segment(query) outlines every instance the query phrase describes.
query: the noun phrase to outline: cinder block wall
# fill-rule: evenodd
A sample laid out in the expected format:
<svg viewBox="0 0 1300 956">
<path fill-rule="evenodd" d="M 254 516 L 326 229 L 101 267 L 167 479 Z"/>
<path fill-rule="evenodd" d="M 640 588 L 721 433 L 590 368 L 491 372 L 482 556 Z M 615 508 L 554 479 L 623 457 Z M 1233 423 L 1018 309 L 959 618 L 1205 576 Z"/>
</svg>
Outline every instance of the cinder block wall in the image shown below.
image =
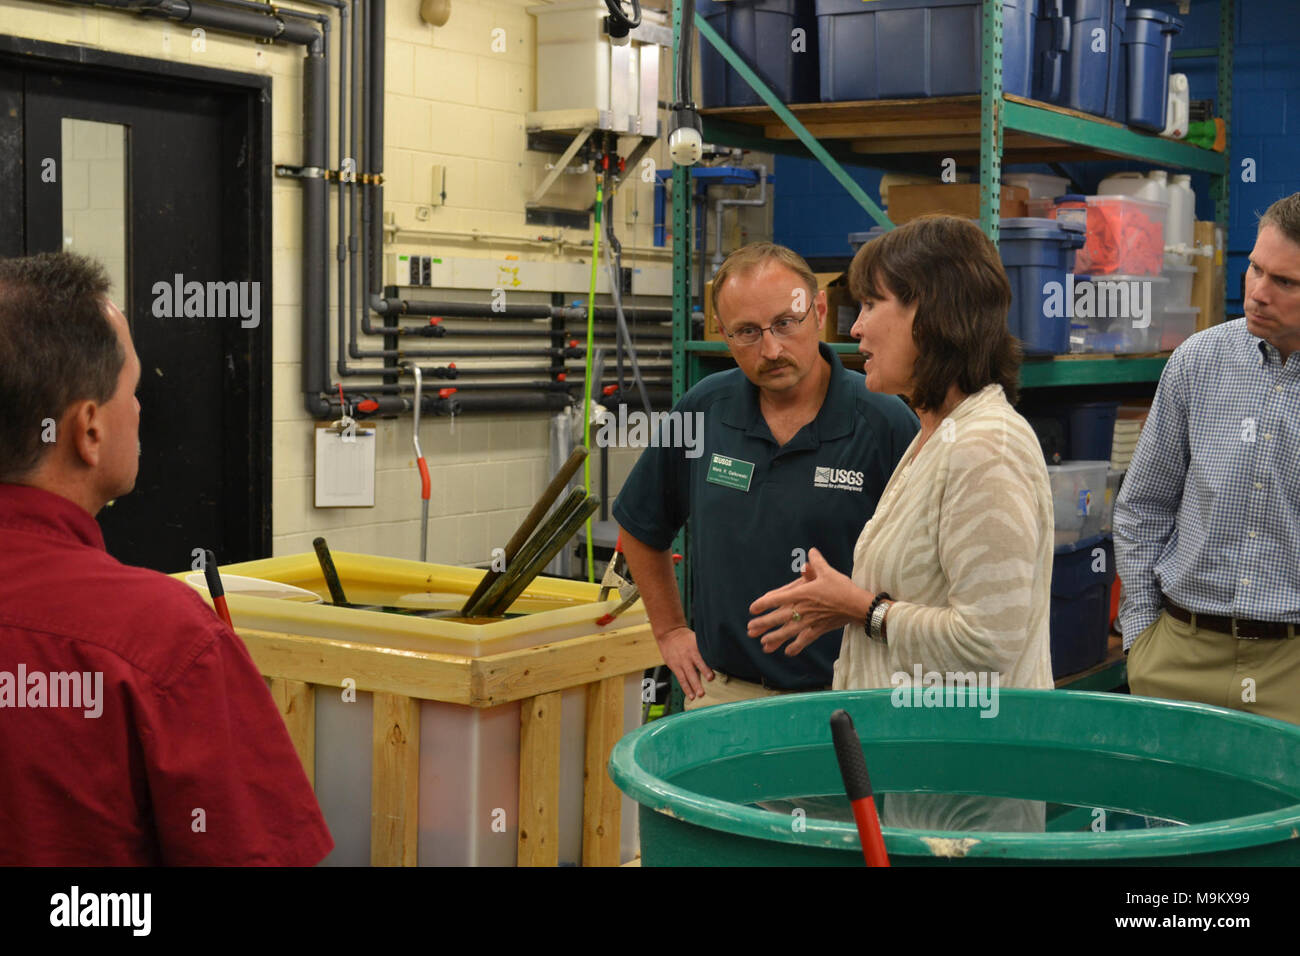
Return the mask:
<svg viewBox="0 0 1300 956">
<path fill-rule="evenodd" d="M 590 233 L 525 226 L 524 203 L 556 157 L 525 151 L 524 114 L 535 105 L 535 19 L 524 11 L 536 0 L 454 2 L 448 25 L 435 29 L 418 19 L 419 0 L 389 0 L 386 57 L 385 209 L 399 227 L 462 234 L 471 231 L 516 235 L 563 232 L 566 249 L 558 254 L 524 242 L 517 249 L 495 245 L 490 252 L 454 236 L 403 241 L 401 233 L 385 252 L 445 256 L 586 261 L 579 245 Z M 409 419 L 378 421 L 376 507 L 365 509 L 314 508 L 314 425 L 302 408 L 300 363 L 300 192 L 294 181 L 276 179 L 272 187 L 273 277 L 273 554 L 309 551 L 311 538 L 324 532 L 334 548 L 409 558 L 418 557 L 420 500 Z M 548 414 L 523 412 L 422 420 L 421 438 L 434 482 L 429 531 L 429 560 L 460 564 L 480 563 L 504 543 L 548 480 Z M 301 49 L 207 33 L 201 52 L 185 26 L 112 11 L 27 0 L 0 0 L 0 32 L 45 41 L 267 75 L 272 78 L 273 162 L 301 162 Z M 629 254 L 646 266 L 670 266 L 670 250 L 652 251 L 653 187 L 632 176 L 621 191 L 617 230 Z M 555 203 L 579 205 L 593 196 L 592 177 L 564 176 L 553 193 Z M 615 494 L 635 460 L 636 450 L 610 450 L 610 489 Z M 770 216 L 749 216 L 742 234 L 751 240 L 770 237 Z M 434 206 L 433 166 L 446 167 L 447 203 Z M 670 67 L 661 69 L 661 100 L 670 99 Z M 662 168 L 668 162 L 663 140 L 649 153 Z M 505 51 L 493 52 L 493 30 L 505 30 Z M 593 454 L 593 491 L 599 483 L 598 455 Z M 635 224 L 627 221 L 629 206 L 639 211 Z"/>
</svg>

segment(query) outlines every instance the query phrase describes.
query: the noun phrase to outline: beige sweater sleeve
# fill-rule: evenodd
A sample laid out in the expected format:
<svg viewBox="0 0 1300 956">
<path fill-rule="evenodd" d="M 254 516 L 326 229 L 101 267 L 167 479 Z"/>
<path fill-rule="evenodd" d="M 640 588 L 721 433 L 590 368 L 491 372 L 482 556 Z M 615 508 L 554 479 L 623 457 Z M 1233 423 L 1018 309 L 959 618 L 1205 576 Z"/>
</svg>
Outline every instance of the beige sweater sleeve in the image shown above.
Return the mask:
<svg viewBox="0 0 1300 956">
<path fill-rule="evenodd" d="M 1004 418 L 963 423 L 957 430 L 942 493 L 938 531 L 938 559 L 949 586 L 948 606 L 933 607 L 899 601 L 889 610 L 887 629 L 892 658 L 910 670 L 918 662 L 929 668 L 959 671 L 994 669 L 1008 675 L 1023 652 L 1034 612 L 1035 580 L 1042 543 L 1034 474 Z"/>
</svg>

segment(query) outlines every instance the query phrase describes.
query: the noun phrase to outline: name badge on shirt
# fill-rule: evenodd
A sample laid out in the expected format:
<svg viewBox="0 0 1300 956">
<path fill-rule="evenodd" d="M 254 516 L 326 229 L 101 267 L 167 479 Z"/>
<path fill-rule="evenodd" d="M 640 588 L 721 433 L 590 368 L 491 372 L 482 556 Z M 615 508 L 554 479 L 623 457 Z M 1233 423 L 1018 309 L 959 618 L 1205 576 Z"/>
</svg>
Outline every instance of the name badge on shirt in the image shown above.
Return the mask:
<svg viewBox="0 0 1300 956">
<path fill-rule="evenodd" d="M 748 493 L 754 469 L 754 464 L 714 453 L 711 457 L 707 477 L 708 482 L 742 491 Z"/>
</svg>

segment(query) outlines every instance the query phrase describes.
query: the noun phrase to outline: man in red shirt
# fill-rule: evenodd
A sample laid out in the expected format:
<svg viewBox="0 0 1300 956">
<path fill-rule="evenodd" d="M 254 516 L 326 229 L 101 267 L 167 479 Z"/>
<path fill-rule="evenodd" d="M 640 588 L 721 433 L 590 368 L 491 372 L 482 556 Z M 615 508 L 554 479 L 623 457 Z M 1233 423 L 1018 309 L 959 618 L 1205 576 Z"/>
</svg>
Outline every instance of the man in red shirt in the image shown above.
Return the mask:
<svg viewBox="0 0 1300 956">
<path fill-rule="evenodd" d="M 0 865 L 316 865 L 334 844 L 274 701 L 242 642 L 189 587 L 154 571 L 123 565 L 107 554 L 95 515 L 109 501 L 132 490 L 138 470 L 139 365 L 125 317 L 107 298 L 108 280 L 97 263 L 61 252 L 0 263 L 0 645 Z"/>
</svg>

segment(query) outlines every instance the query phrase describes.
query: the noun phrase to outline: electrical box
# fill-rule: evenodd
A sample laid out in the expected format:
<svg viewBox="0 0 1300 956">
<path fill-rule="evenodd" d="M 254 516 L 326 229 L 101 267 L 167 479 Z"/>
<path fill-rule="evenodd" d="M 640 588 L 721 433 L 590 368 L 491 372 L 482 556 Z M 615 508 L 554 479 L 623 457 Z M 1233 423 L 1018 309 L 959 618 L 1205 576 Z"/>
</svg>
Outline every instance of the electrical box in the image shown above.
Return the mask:
<svg viewBox="0 0 1300 956">
<path fill-rule="evenodd" d="M 429 256 L 413 256 L 401 254 L 388 254 L 388 284 L 403 287 L 433 287 L 433 265 L 441 263 L 442 259 Z"/>
</svg>

